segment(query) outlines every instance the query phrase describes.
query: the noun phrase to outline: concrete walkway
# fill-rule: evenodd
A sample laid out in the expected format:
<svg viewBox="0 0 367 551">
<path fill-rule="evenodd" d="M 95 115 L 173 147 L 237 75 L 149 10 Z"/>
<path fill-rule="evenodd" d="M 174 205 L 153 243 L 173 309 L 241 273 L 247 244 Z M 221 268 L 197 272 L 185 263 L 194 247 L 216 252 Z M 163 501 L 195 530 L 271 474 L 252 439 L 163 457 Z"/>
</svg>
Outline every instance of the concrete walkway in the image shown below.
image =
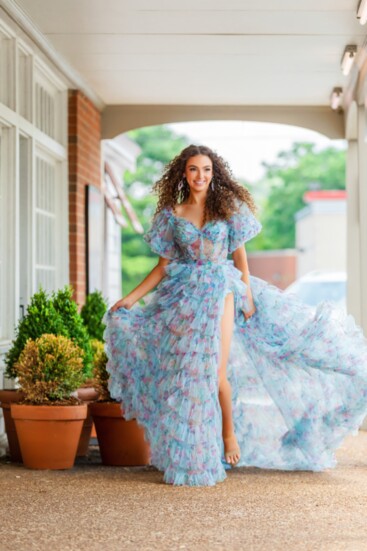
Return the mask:
<svg viewBox="0 0 367 551">
<path fill-rule="evenodd" d="M 339 464 L 336 469 L 320 473 L 267 471 L 245 468 L 230 471 L 226 481 L 212 488 L 171 487 L 163 484 L 161 474 L 153 468 L 109 468 L 98 465 L 98 453 L 92 450 L 89 460 L 80 462 L 71 471 L 32 471 L 4 461 L 0 462 L 0 551 L 65 551 L 178 550 L 299 551 L 367 551 L 367 432 L 361 431 L 358 436 L 349 437 L 337 453 Z"/>
</svg>

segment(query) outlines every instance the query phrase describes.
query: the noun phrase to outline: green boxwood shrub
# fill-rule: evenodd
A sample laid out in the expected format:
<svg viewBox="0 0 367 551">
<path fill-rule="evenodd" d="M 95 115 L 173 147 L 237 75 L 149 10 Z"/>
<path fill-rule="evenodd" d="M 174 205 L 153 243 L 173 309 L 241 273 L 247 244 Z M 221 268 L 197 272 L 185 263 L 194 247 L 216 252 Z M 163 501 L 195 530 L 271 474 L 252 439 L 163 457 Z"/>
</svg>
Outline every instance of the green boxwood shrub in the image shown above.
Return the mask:
<svg viewBox="0 0 367 551">
<path fill-rule="evenodd" d="M 53 300 L 53 304 L 57 313 L 60 315 L 66 330 L 66 335 L 74 341 L 84 352 L 83 362 L 84 366 L 84 379 L 87 380 L 92 378 L 92 365 L 93 355 L 90 343 L 90 339 L 87 331 L 84 325 L 83 320 L 78 310 L 77 303 L 72 299 L 73 292 L 72 287 L 67 285 L 64 288 L 57 291 L 52 294 Z"/>
<path fill-rule="evenodd" d="M 5 373 L 8 378 L 16 378 L 17 374 L 15 366 L 28 339 L 36 339 L 44 334 L 62 335 L 70 338 L 83 350 L 83 364 L 84 382 L 92 377 L 92 352 L 89 337 L 78 310 L 77 305 L 72 298 L 72 287 L 67 285 L 62 289 L 54 293 L 51 299 L 42 288 L 36 293 L 32 297 L 25 316 L 18 323 L 15 333 L 15 337 L 5 359 L 6 369 Z"/>
<path fill-rule="evenodd" d="M 112 401 L 109 391 L 108 386 L 109 375 L 106 369 L 106 365 L 108 360 L 107 356 L 104 350 L 104 343 L 94 338 L 91 342 L 93 353 L 93 362 L 94 388 L 99 392 L 99 401 Z"/>
<path fill-rule="evenodd" d="M 56 311 L 52 301 L 47 295 L 45 291 L 41 290 L 32 296 L 26 315 L 19 321 L 15 331 L 15 337 L 5 359 L 6 368 L 5 373 L 8 378 L 14 379 L 17 375 L 14 366 L 23 350 L 28 339 L 35 339 L 46 333 L 62 335 L 67 336 L 67 330 L 58 312 Z"/>
<path fill-rule="evenodd" d="M 87 296 L 86 301 L 80 313 L 90 338 L 100 340 L 98 341 L 103 341 L 103 335 L 105 326 L 102 322 L 102 318 L 107 310 L 107 302 L 100 291 L 94 291 Z"/>
</svg>

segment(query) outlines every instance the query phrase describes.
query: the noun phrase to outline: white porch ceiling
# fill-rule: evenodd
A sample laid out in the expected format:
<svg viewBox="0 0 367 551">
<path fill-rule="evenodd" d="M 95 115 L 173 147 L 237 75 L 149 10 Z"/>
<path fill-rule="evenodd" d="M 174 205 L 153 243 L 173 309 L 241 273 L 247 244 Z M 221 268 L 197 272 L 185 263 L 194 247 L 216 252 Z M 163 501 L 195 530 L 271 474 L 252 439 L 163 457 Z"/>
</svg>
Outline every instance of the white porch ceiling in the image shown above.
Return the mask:
<svg viewBox="0 0 367 551">
<path fill-rule="evenodd" d="M 114 0 L 17 0 L 19 4 L 54 47 L 80 74 L 105 104 L 216 105 L 327 106 L 333 86 L 345 86 L 347 81 L 340 71 L 340 61 L 345 45 L 350 44 L 363 45 L 367 29 L 361 26 L 356 18 L 357 0 L 227 0 Z"/>
</svg>

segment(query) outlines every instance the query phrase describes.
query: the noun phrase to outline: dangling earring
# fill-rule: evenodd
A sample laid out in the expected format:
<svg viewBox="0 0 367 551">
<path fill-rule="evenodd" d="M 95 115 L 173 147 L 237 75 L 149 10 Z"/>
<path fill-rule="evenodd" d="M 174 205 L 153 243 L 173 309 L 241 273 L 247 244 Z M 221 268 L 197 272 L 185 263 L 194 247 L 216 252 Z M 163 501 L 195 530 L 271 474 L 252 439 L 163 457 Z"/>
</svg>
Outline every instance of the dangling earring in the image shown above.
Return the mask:
<svg viewBox="0 0 367 551">
<path fill-rule="evenodd" d="M 184 180 L 184 176 L 180 182 L 179 182 L 178 186 L 178 190 L 181 191 L 182 191 L 182 188 L 183 190 L 185 184 Z"/>
<path fill-rule="evenodd" d="M 214 178 L 213 176 L 210 186 L 211 184 L 211 188 L 213 192 L 215 188 L 215 183 Z"/>
</svg>

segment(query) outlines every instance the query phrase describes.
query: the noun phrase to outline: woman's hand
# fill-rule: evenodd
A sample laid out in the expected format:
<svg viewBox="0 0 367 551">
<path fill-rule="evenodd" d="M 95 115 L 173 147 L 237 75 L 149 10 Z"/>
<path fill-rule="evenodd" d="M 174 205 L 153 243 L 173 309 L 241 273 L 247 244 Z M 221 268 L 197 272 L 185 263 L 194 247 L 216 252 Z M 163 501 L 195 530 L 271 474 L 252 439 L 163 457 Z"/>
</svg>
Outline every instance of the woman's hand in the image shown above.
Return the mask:
<svg viewBox="0 0 367 551">
<path fill-rule="evenodd" d="M 243 311 L 246 322 L 247 321 L 251 318 L 256 311 L 256 308 L 253 299 L 251 292 L 250 294 L 249 292 L 247 296 L 248 300 L 249 308 L 247 311 Z"/>
<path fill-rule="evenodd" d="M 128 297 L 126 297 L 117 301 L 110 309 L 111 311 L 115 311 L 120 308 L 130 309 L 133 306 L 134 302 L 133 300 Z"/>
<path fill-rule="evenodd" d="M 240 246 L 239 248 L 232 252 L 232 256 L 234 263 L 235 267 L 242 272 L 242 280 L 246 287 L 246 291 L 248 307 L 248 311 L 243 311 L 244 317 L 246 322 L 251 318 L 256 311 L 256 308 L 253 300 L 252 293 L 250 287 L 250 274 L 248 266 L 246 251 L 244 246 Z"/>
</svg>

